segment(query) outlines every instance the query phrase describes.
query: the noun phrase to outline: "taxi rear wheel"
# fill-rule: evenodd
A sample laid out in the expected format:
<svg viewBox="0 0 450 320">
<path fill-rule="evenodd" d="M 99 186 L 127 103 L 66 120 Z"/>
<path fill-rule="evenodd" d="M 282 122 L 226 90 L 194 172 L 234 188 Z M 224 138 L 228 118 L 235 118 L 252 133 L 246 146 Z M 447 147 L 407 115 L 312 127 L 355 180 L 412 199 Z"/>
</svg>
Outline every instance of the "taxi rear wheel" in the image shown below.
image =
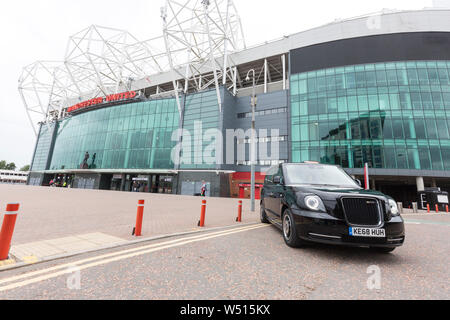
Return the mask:
<svg viewBox="0 0 450 320">
<path fill-rule="evenodd" d="M 261 202 L 260 207 L 260 217 L 261 223 L 270 223 L 268 219 L 267 218 L 267 217 L 264 204 L 262 200 Z"/>
</svg>

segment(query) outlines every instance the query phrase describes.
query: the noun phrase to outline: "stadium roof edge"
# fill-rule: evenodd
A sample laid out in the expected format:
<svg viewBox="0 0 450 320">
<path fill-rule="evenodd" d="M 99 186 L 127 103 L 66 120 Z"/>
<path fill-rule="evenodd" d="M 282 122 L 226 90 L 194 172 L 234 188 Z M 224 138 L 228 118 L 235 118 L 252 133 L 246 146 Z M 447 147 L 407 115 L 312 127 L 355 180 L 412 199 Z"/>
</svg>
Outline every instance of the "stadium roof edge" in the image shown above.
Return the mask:
<svg viewBox="0 0 450 320">
<path fill-rule="evenodd" d="M 351 38 L 392 33 L 421 32 L 423 31 L 450 32 L 450 8 L 446 9 L 428 8 L 420 10 L 394 11 L 384 11 L 333 22 L 310 29 L 288 35 L 265 43 L 252 46 L 238 52 L 231 54 L 230 58 L 234 61 L 237 66 L 255 61 L 264 59 L 272 56 L 281 55 L 295 49 L 322 43 Z M 154 86 L 171 81 L 170 72 L 165 72 L 154 75 L 149 75 L 152 79 L 152 86 Z M 367 25 L 371 23 L 370 19 L 374 17 L 380 17 L 380 28 L 372 28 Z M 217 60 L 219 61 L 223 58 L 218 56 Z M 443 12 L 445 16 L 439 17 Z M 205 70 L 207 72 L 212 70 Z"/>
<path fill-rule="evenodd" d="M 125 69 L 133 71 L 140 70 L 135 76 L 122 76 L 113 83 L 106 78 L 105 83 L 95 84 L 98 73 L 92 61 L 76 61 L 84 55 L 74 54 L 71 61 L 66 60 L 75 49 L 68 51 L 61 67 L 53 67 L 58 62 L 46 61 L 39 61 L 24 68 L 19 83 L 19 90 L 30 121 L 34 127 L 30 113 L 45 115 L 47 121 L 51 121 L 57 111 L 59 117 L 63 116 L 63 110 L 71 105 L 100 96 L 106 96 L 112 89 L 115 93 L 133 90 L 142 90 L 150 97 L 159 92 L 165 95 L 174 94 L 177 98 L 181 88 L 175 89 L 178 82 L 185 85 L 185 92 L 201 91 L 215 85 L 216 89 L 224 77 L 227 86 L 233 83 L 235 93 L 237 92 L 234 77 L 238 77 L 240 89 L 244 88 L 249 84 L 244 81 L 248 70 L 275 67 L 279 72 L 286 71 L 286 55 L 292 50 L 319 44 L 345 39 L 386 34 L 422 32 L 450 32 L 450 8 L 426 8 L 419 10 L 387 10 L 347 19 L 341 19 L 313 28 L 288 35 L 259 45 L 239 47 L 233 52 L 225 50 L 216 50 L 215 54 L 195 59 L 185 64 L 173 64 L 168 70 L 167 65 L 172 56 L 181 52 L 179 48 L 163 50 L 159 47 L 151 48 L 144 45 L 145 41 L 129 44 L 120 37 L 128 32 L 123 30 L 92 25 L 76 34 L 82 34 L 93 28 L 94 33 L 101 29 L 118 32 L 111 40 L 113 44 L 119 42 L 126 48 L 132 48 L 133 55 Z M 48 96 L 38 101 L 28 100 L 27 93 L 33 94 L 30 88 Z M 93 65 L 89 74 L 83 73 L 85 66 Z M 93 58 L 111 62 L 111 57 L 98 57 Z M 280 81 L 280 76 L 276 75 L 270 82 Z M 143 65 L 133 70 L 135 62 Z M 116 69 L 124 67 L 120 63 L 116 63 Z M 208 50 L 197 48 L 204 55 Z M 284 76 L 284 89 L 288 86 Z M 103 62 L 99 61 L 98 66 L 103 66 Z M 226 60 L 228 68 L 223 68 Z M 192 74 L 187 75 L 189 67 Z M 166 66 L 160 67 L 162 61 Z M 157 37 L 158 41 L 165 37 Z M 160 42 L 157 46 L 164 46 Z M 150 65 L 150 69 L 143 68 Z M 100 34 L 100 40 L 104 41 Z M 76 79 L 88 79 L 82 81 Z"/>
</svg>

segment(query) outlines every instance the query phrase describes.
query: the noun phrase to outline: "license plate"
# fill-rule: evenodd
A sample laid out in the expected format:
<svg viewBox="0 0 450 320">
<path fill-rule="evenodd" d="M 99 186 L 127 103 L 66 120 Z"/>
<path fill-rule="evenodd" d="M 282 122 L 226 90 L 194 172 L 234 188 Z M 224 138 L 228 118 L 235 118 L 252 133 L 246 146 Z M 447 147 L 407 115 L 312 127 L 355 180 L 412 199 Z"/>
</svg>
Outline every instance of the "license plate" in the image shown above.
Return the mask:
<svg viewBox="0 0 450 320">
<path fill-rule="evenodd" d="M 349 230 L 349 234 L 350 236 L 359 237 L 375 237 L 382 238 L 386 237 L 385 230 L 386 229 L 374 228 L 368 228 L 354 227 L 350 227 Z"/>
</svg>

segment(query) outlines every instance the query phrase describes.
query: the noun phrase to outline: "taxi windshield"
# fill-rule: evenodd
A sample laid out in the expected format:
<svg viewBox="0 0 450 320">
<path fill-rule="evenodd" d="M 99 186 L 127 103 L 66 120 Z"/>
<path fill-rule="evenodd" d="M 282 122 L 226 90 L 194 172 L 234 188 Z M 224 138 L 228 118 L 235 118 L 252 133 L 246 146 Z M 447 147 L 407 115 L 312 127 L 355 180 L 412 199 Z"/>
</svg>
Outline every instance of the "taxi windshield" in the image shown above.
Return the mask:
<svg viewBox="0 0 450 320">
<path fill-rule="evenodd" d="M 308 185 L 333 186 L 355 188 L 360 188 L 360 186 L 346 173 L 342 169 L 335 166 L 320 165 L 314 164 L 288 164 L 284 166 L 285 170 L 285 180 L 288 185 Z"/>
</svg>

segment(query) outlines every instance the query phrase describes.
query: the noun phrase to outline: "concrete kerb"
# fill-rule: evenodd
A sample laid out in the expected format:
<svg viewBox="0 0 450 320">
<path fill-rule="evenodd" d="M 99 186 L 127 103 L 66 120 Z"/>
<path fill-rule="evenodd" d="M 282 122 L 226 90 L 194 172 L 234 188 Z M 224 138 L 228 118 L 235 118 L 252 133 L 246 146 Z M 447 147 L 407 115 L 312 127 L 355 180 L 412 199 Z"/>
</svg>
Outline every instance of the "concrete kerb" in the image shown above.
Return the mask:
<svg viewBox="0 0 450 320">
<path fill-rule="evenodd" d="M 427 212 L 423 213 L 409 213 L 401 214 L 402 217 L 415 216 L 437 216 L 435 215 L 442 216 L 448 216 L 449 214 L 445 212 L 439 213 L 432 212 L 428 213 Z"/>
<path fill-rule="evenodd" d="M 221 227 L 217 227 L 205 229 L 182 232 L 162 235 L 140 239 L 134 240 L 130 240 L 123 243 L 118 244 L 101 246 L 94 249 L 92 249 L 75 252 L 47 257 L 47 258 L 30 263 L 31 262 L 17 262 L 13 264 L 9 264 L 4 266 L 0 266 L 0 271 L 12 270 L 28 266 L 32 266 L 52 261 L 59 260 L 72 257 L 95 252 L 106 250 L 119 248 L 147 242 L 176 237 L 181 236 L 203 233 L 208 233 L 213 231 L 233 229 L 248 226 L 257 225 L 260 223 L 247 223 L 245 224 L 233 225 Z"/>
</svg>

